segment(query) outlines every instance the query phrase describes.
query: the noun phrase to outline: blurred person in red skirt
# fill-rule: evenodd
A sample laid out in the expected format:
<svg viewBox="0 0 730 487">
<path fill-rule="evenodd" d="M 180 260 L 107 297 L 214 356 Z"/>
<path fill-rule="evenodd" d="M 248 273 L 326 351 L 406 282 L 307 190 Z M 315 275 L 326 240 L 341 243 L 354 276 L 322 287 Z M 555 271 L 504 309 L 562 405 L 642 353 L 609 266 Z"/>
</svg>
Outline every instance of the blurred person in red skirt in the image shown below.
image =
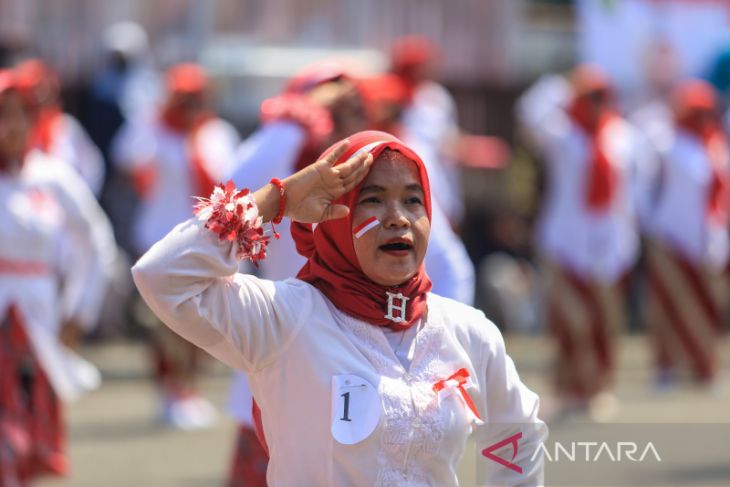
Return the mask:
<svg viewBox="0 0 730 487">
<path fill-rule="evenodd" d="M 74 344 L 79 334 L 94 326 L 107 281 L 106 266 L 112 259 L 115 247 L 110 225 L 84 181 L 67 165 L 38 150 L 28 148 L 31 126 L 12 72 L 2 71 L 0 75 L 0 246 L 0 487 L 26 486 L 40 476 L 67 474 L 69 470 L 62 401 L 71 401 L 87 390 L 98 387 L 100 378 L 97 370 L 65 346 Z"/>
<path fill-rule="evenodd" d="M 235 130 L 230 124 L 216 116 L 211 105 L 211 83 L 205 71 L 196 64 L 181 64 L 169 68 L 166 74 L 166 96 L 159 111 L 142 115 L 127 122 L 120 130 L 113 143 L 112 155 L 117 168 L 131 178 L 140 200 L 133 221 L 132 242 L 136 256 L 140 255 L 177 224 L 190 217 L 195 196 L 206 195 L 229 171 L 239 139 Z M 197 348 L 172 333 L 150 314 L 142 302 L 138 300 L 135 310 L 139 321 L 148 326 L 151 334 L 154 374 L 161 396 L 161 419 L 166 423 L 182 429 L 204 428 L 211 425 L 215 417 L 215 410 L 210 403 L 199 395 L 195 382 L 200 370 L 200 354 Z"/>
<path fill-rule="evenodd" d="M 39 59 L 31 59 L 19 63 L 15 68 L 17 85 L 31 118 L 32 126 L 30 140 L 31 146 L 49 154 L 55 158 L 66 162 L 76 169 L 96 196 L 99 196 L 104 181 L 105 171 L 103 158 L 99 150 L 76 118 L 62 110 L 60 96 L 60 80 L 56 72 L 49 66 Z"/>
<path fill-rule="evenodd" d="M 656 385 L 662 388 L 672 385 L 684 367 L 702 384 L 712 385 L 719 371 L 719 340 L 725 325 L 725 307 L 727 303 L 727 269 L 730 247 L 728 219 L 730 210 L 730 147 L 722 128 L 717 96 L 711 84 L 698 80 L 686 80 L 679 83 L 671 96 L 673 123 L 670 142 L 663 147 L 655 185 L 655 196 L 644 228 L 648 242 L 647 253 L 649 284 L 648 324 L 653 338 L 657 371 Z"/>
<path fill-rule="evenodd" d="M 584 65 L 574 69 L 568 80 L 555 74 L 541 78 L 522 95 L 517 107 L 518 120 L 545 163 L 547 187 L 537 228 L 537 244 L 547 269 L 546 302 L 546 320 L 557 346 L 556 385 L 561 404 L 559 411 L 569 413 L 587 413 L 596 419 L 607 419 L 615 412 L 616 400 L 611 392 L 614 378 L 618 334 L 625 325 L 622 282 L 637 261 L 639 246 L 635 209 L 634 174 L 641 157 L 643 139 L 638 137 L 637 131 L 618 115 L 611 83 L 607 75 L 597 67 Z"/>
</svg>

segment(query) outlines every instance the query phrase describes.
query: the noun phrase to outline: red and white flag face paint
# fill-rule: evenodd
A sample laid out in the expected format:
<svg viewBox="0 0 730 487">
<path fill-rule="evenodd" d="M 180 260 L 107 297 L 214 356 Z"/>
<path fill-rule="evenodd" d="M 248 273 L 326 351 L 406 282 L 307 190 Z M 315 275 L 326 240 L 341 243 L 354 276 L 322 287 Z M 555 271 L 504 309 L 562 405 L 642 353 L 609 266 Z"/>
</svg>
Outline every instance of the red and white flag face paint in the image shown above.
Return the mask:
<svg viewBox="0 0 730 487">
<path fill-rule="evenodd" d="M 364 221 L 353 230 L 353 234 L 355 238 L 360 238 L 366 233 L 380 224 L 379 220 L 374 216 L 372 216 Z"/>
</svg>

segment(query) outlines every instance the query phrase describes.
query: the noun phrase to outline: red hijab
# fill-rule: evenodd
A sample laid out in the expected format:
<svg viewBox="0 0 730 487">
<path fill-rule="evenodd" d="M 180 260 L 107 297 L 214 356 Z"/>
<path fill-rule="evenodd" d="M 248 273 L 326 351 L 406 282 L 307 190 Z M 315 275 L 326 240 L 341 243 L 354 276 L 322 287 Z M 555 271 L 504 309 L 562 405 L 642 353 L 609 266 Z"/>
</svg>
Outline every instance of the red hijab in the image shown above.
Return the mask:
<svg viewBox="0 0 730 487">
<path fill-rule="evenodd" d="M 618 184 L 618 174 L 603 145 L 601 140 L 604 129 L 609 123 L 618 117 L 611 108 L 612 93 L 610 84 L 606 76 L 597 68 L 585 65 L 578 68 L 573 72 L 572 81 L 575 95 L 568 109 L 568 113 L 572 120 L 588 136 L 591 153 L 591 159 L 585 194 L 585 203 L 588 208 L 595 211 L 603 211 L 610 206 Z M 601 98 L 600 102 L 596 99 Z"/>
<path fill-rule="evenodd" d="M 9 70 L 0 68 L 0 96 L 3 96 L 7 93 L 16 90 L 15 82 L 14 77 L 14 73 Z M 3 155 L 0 155 L 0 172 L 4 171 L 7 169 L 9 162 Z"/>
<path fill-rule="evenodd" d="M 391 49 L 391 71 L 401 79 L 406 90 L 406 99 L 409 103 L 414 96 L 417 86 L 422 80 L 423 75 L 422 71 L 435 62 L 439 55 L 437 47 L 432 41 L 425 37 L 421 36 L 404 36 L 395 40 Z"/>
<path fill-rule="evenodd" d="M 292 223 L 291 231 L 299 253 L 308 259 L 298 274 L 298 278 L 315 286 L 339 309 L 350 315 L 374 325 L 400 330 L 410 327 L 426 312 L 426 294 L 433 287 L 422 263 L 416 274 L 407 281 L 397 286 L 383 286 L 372 281 L 363 273 L 355 253 L 352 230 L 353 224 L 352 218 L 360 186 L 353 190 L 339 198 L 334 203 L 347 205 L 351 211 L 347 217 L 320 223 L 313 229 L 311 224 Z M 364 131 L 349 137 L 351 144 L 347 151 L 335 163 L 341 164 L 361 149 L 369 152 L 375 160 L 386 149 L 397 151 L 416 164 L 425 199 L 425 205 L 429 221 L 431 217 L 430 187 L 426 168 L 419 156 L 395 137 L 385 132 L 373 131 Z M 397 322 L 385 317 L 389 314 L 389 297 L 387 293 L 400 294 L 405 298 L 405 321 Z M 334 149 L 333 145 L 321 157 L 325 156 Z M 390 305 L 400 306 L 403 302 L 399 301 Z"/>
<path fill-rule="evenodd" d="M 677 87 L 674 93 L 674 103 L 676 123 L 678 127 L 699 139 L 704 147 L 711 165 L 712 178 L 707 207 L 707 216 L 722 223 L 726 223 L 730 215 L 730 184 L 727 167 L 728 144 L 716 113 L 718 108 L 714 88 L 709 84 L 700 80 L 690 80 L 682 83 Z"/>
<path fill-rule="evenodd" d="M 33 120 L 29 143 L 31 147 L 37 148 L 46 153 L 50 150 L 55 140 L 58 125 L 62 119 L 63 113 L 59 102 L 60 90 L 60 80 L 54 70 L 39 59 L 31 59 L 21 63 L 15 67 L 16 84 L 28 111 Z"/>
<path fill-rule="evenodd" d="M 193 126 L 187 126 L 186 115 L 180 112 L 186 108 L 168 105 L 164 107 L 161 116 L 163 123 L 171 130 L 187 136 L 190 155 L 189 160 L 191 173 L 193 177 L 195 195 L 206 197 L 212 192 L 216 182 L 209 173 L 206 167 L 199 144 L 199 129 L 214 116 L 210 111 L 202 111 L 197 120 L 193 121 Z M 169 97 L 180 95 L 186 95 L 198 103 L 203 104 L 206 92 L 209 88 L 209 79 L 204 69 L 194 63 L 184 63 L 170 67 L 166 73 L 166 86 Z"/>
</svg>

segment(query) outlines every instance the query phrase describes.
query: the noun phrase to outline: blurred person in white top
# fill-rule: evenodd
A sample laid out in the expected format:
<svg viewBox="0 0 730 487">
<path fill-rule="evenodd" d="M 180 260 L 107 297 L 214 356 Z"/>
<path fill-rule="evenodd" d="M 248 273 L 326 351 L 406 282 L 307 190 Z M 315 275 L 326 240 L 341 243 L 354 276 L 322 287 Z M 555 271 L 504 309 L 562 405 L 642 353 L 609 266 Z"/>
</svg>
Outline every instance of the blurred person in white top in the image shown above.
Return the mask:
<svg viewBox="0 0 730 487">
<path fill-rule="evenodd" d="M 636 130 L 617 114 L 612 86 L 606 74 L 595 66 L 582 65 L 576 68 L 568 80 L 555 74 L 541 78 L 522 95 L 517 106 L 517 118 L 544 160 L 547 186 L 537 227 L 537 244 L 548 271 L 546 320 L 558 346 L 556 386 L 567 410 L 587 411 L 599 417 L 613 412 L 615 400 L 609 393 L 612 387 L 616 355 L 616 336 L 625 323 L 621 283 L 636 261 L 639 247 L 635 209 L 636 187 L 636 169 L 645 153 L 644 139 L 637 137 Z"/>
<path fill-rule="evenodd" d="M 60 79 L 52 68 L 37 58 L 21 62 L 15 67 L 16 77 L 16 84 L 21 93 L 32 122 L 32 129 L 30 137 L 30 146 L 46 153 L 56 159 L 70 164 L 82 177 L 96 196 L 100 195 L 105 175 L 104 162 L 101 153 L 77 119 L 71 115 L 62 111 L 60 96 Z"/>
<path fill-rule="evenodd" d="M 113 143 L 112 156 L 118 170 L 131 178 L 140 200 L 133 222 L 132 235 L 133 251 L 139 256 L 176 225 L 190 217 L 195 196 L 208 195 L 215 184 L 230 172 L 239 139 L 234 127 L 216 116 L 211 106 L 211 89 L 209 77 L 200 66 L 193 64 L 180 64 L 169 68 L 166 73 L 166 96 L 158 112 L 130 120 L 121 128 Z M 141 317 L 151 327 L 156 376 L 162 399 L 162 420 L 172 425 L 186 429 L 210 426 L 213 419 L 213 407 L 197 393 L 195 382 L 199 369 L 197 349 L 170 332 L 154 318 L 142 312 Z"/>
<path fill-rule="evenodd" d="M 36 149 L 27 149 L 31 126 L 12 73 L 0 70 L 0 243 L 0 417 L 0 486 L 25 486 L 41 475 L 65 475 L 68 470 L 62 401 L 72 401 L 88 390 L 99 386 L 99 371 L 67 348 L 77 345 L 80 334 L 94 328 L 108 278 L 107 269 L 114 259 L 115 245 L 110 225 L 84 181 L 67 165 Z"/>
<path fill-rule="evenodd" d="M 657 371 L 657 386 L 666 387 L 674 383 L 683 366 L 700 382 L 709 385 L 716 379 L 720 366 L 718 345 L 725 323 L 728 260 L 730 249 L 728 220 L 730 213 L 730 147 L 722 127 L 717 96 L 712 85 L 700 80 L 684 80 L 678 84 L 671 96 L 672 122 L 671 139 L 661 152 L 661 162 L 656 175 L 654 202 L 643 226 L 648 239 L 647 253 L 649 285 L 648 321 L 654 342 Z"/>
</svg>

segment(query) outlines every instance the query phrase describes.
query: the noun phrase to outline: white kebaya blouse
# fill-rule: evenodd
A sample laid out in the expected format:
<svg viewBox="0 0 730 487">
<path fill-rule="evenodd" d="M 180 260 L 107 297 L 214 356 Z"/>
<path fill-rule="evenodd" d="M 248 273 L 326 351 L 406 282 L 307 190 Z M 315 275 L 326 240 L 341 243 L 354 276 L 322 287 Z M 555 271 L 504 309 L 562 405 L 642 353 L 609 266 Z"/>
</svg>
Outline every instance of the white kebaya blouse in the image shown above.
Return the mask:
<svg viewBox="0 0 730 487">
<path fill-rule="evenodd" d="M 325 486 L 457 486 L 456 468 L 472 431 L 497 423 L 538 424 L 539 398 L 521 382 L 498 330 L 479 310 L 429 293 L 427 314 L 415 339 L 415 347 L 408 370 L 401 364 L 381 329 L 341 312 L 318 289 L 300 280 L 270 281 L 239 273 L 232 242 L 222 242 L 194 219 L 181 224 L 148 251 L 132 269 L 135 282 L 151 309 L 173 330 L 227 364 L 247 372 L 253 393 L 262 410 L 264 432 L 271 452 L 266 481 L 272 486 L 310 485 Z M 459 394 L 437 396 L 432 386 L 463 368 L 468 370 L 473 386 L 466 389 L 487 426 L 475 426 Z M 512 485 L 542 485 L 542 458 L 531 459 L 545 433 L 535 432 L 524 439 L 514 463 L 520 463 L 524 473 Z"/>
</svg>

